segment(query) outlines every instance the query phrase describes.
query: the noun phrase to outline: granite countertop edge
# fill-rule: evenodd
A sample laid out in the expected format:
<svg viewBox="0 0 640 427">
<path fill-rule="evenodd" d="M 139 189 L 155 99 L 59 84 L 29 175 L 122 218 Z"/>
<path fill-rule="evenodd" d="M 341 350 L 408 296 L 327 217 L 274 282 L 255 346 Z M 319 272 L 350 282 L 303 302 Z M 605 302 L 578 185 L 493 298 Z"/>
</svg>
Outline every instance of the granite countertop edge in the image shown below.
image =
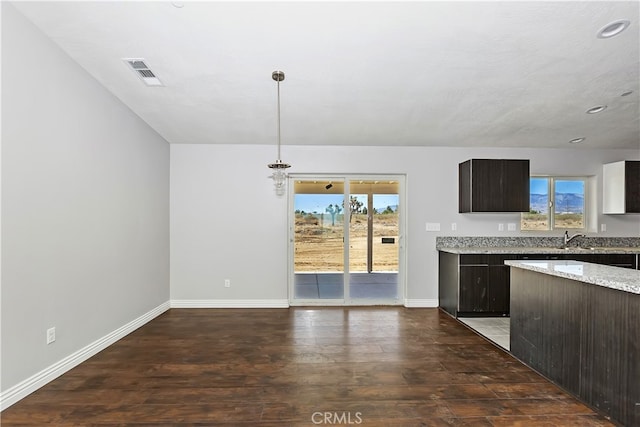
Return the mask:
<svg viewBox="0 0 640 427">
<path fill-rule="evenodd" d="M 640 271 L 590 263 L 577 261 L 516 261 L 507 260 L 504 264 L 514 267 L 533 271 L 541 273 L 573 280 L 640 295 Z M 575 267 L 580 273 L 570 272 Z"/>
<path fill-rule="evenodd" d="M 620 247 L 600 247 L 594 248 L 568 247 L 567 249 L 550 247 L 440 247 L 436 249 L 443 252 L 455 254 L 640 254 L 640 247 L 630 247 L 626 248 Z"/>
</svg>

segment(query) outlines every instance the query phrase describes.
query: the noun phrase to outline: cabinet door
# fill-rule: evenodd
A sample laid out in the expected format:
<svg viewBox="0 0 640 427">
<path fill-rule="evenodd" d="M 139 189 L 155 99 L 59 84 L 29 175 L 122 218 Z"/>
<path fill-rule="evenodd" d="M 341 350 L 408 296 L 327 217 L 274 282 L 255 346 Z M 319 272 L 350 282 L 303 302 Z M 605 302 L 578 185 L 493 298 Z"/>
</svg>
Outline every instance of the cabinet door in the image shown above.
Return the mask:
<svg viewBox="0 0 640 427">
<path fill-rule="evenodd" d="M 502 179 L 501 183 L 502 207 L 501 212 L 528 212 L 530 208 L 530 169 L 528 160 L 502 160 Z"/>
<path fill-rule="evenodd" d="M 478 266 L 460 266 L 459 283 L 460 288 L 459 293 L 459 312 L 486 312 L 488 309 L 488 293 L 487 282 L 488 266 L 484 265 Z"/>
<path fill-rule="evenodd" d="M 503 172 L 502 167 L 503 161 L 494 159 L 474 159 L 472 162 L 472 178 L 471 203 L 473 212 L 497 212 L 501 211 L 504 205 L 501 185 Z"/>
<path fill-rule="evenodd" d="M 488 305 L 488 310 L 491 312 L 509 314 L 510 304 L 510 267 L 505 265 L 490 265 L 488 268 L 488 294 L 489 298 Z"/>
<path fill-rule="evenodd" d="M 640 161 L 625 161 L 625 211 L 628 213 L 640 213 Z"/>
</svg>

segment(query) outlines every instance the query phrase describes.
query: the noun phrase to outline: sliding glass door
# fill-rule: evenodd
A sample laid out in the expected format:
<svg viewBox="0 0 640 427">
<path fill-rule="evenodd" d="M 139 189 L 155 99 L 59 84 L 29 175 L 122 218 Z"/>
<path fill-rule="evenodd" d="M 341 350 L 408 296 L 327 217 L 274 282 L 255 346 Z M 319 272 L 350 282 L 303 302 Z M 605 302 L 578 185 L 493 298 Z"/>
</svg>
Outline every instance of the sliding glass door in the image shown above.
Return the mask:
<svg viewBox="0 0 640 427">
<path fill-rule="evenodd" d="M 290 300 L 291 305 L 328 305 L 401 304 L 403 299 L 402 270 L 403 249 L 401 196 L 404 176 L 291 176 L 290 195 L 290 233 L 291 237 Z"/>
</svg>

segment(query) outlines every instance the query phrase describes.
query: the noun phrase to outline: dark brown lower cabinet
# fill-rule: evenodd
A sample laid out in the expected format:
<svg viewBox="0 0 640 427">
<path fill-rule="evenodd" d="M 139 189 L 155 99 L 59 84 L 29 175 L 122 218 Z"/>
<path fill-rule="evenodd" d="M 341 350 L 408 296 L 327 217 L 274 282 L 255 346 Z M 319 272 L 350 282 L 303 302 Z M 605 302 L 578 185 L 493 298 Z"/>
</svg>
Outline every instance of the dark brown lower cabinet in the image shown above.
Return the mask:
<svg viewBox="0 0 640 427">
<path fill-rule="evenodd" d="M 485 265 L 460 265 L 460 271 L 459 275 L 460 289 L 459 312 L 471 314 L 478 313 L 486 314 L 489 313 L 498 316 L 508 315 L 509 311 L 509 266 L 503 265 L 483 264 Z M 493 256 L 487 256 L 487 262 L 498 262 L 498 260 L 491 259 Z M 504 262 L 503 257 L 499 257 L 499 262 Z"/>
<path fill-rule="evenodd" d="M 637 269 L 637 256 L 633 254 L 480 254 L 454 254 L 440 251 L 439 256 L 439 306 L 452 315 L 458 317 L 481 316 L 486 317 L 497 316 L 508 316 L 510 312 L 510 268 L 504 264 L 504 260 L 572 260 Z"/>
<path fill-rule="evenodd" d="M 489 310 L 488 279 L 488 265 L 461 265 L 459 271 L 460 288 L 459 307 L 459 312 L 486 312 Z"/>
<path fill-rule="evenodd" d="M 640 426 L 640 362 L 640 295 L 512 267 L 511 272 L 511 327 L 510 348 L 513 355 L 534 369 L 594 407 L 609 415 L 624 426 Z"/>
<path fill-rule="evenodd" d="M 509 267 L 504 265 L 504 259 L 514 259 L 514 255 L 470 254 L 458 255 L 440 251 L 439 258 L 439 305 L 446 311 L 455 316 L 506 316 L 509 312 Z"/>
<path fill-rule="evenodd" d="M 458 312 L 458 316 L 471 316 L 475 315 L 490 316 L 505 316 L 509 314 L 509 267 L 503 264 L 506 259 L 514 259 L 516 255 L 487 254 L 485 255 L 460 255 L 459 295 L 460 301 Z"/>
<path fill-rule="evenodd" d="M 488 265 L 488 282 L 489 298 L 488 311 L 494 313 L 508 315 L 510 308 L 510 267 L 503 264 L 504 265 Z"/>
</svg>

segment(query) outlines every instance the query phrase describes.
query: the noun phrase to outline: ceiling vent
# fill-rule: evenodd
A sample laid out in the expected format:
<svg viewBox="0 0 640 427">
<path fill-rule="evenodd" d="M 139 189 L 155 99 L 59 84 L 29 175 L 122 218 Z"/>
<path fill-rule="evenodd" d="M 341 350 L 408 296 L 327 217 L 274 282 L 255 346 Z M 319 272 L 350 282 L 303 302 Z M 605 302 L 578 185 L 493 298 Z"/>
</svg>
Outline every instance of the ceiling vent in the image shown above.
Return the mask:
<svg viewBox="0 0 640 427">
<path fill-rule="evenodd" d="M 122 59 L 140 78 L 147 86 L 164 86 L 162 82 L 158 79 L 154 72 L 153 72 L 142 58 L 134 59 L 128 58 L 130 59 Z"/>
</svg>

